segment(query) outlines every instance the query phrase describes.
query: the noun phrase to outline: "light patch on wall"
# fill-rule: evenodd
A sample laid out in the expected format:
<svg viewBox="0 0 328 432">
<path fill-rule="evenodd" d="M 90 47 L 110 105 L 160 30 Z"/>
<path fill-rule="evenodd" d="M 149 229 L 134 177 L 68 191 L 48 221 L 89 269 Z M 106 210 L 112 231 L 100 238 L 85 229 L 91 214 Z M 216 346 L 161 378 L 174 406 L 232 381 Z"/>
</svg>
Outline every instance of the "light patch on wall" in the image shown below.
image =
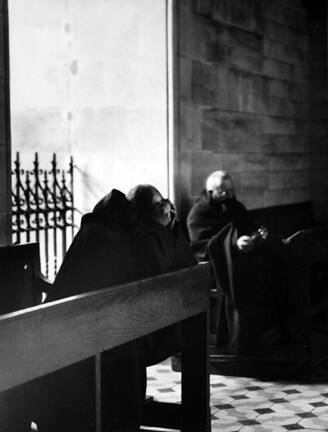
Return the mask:
<svg viewBox="0 0 328 432">
<path fill-rule="evenodd" d="M 114 187 L 126 191 L 136 184 L 144 182 L 155 184 L 166 195 L 168 191 L 167 142 L 167 115 L 166 0 L 93 0 L 89 2 L 77 0 L 16 0 L 9 4 L 11 65 L 11 106 L 13 151 L 20 151 L 22 160 L 28 162 L 35 151 L 39 152 L 42 161 L 50 160 L 51 154 L 57 152 L 59 163 L 66 163 L 70 154 L 74 157 L 76 168 L 76 204 L 82 212 L 89 211 L 101 197 Z"/>
</svg>

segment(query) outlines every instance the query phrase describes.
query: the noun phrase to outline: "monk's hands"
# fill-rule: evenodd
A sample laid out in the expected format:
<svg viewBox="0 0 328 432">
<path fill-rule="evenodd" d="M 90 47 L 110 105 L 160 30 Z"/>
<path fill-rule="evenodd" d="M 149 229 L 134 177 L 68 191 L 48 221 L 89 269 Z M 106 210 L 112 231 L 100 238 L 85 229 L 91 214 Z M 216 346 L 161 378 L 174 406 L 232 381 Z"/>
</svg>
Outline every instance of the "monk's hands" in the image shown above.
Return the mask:
<svg viewBox="0 0 328 432">
<path fill-rule="evenodd" d="M 254 233 L 249 236 L 248 235 L 244 235 L 238 238 L 237 243 L 237 248 L 243 252 L 247 253 L 248 252 L 252 251 L 255 247 L 259 246 L 268 238 L 269 234 L 268 230 L 266 227 L 262 226 L 261 227 L 257 229 Z"/>
<path fill-rule="evenodd" d="M 245 253 L 247 253 L 253 250 L 255 246 L 255 241 L 252 237 L 247 235 L 243 235 L 237 239 L 237 248 L 241 251 Z"/>
</svg>

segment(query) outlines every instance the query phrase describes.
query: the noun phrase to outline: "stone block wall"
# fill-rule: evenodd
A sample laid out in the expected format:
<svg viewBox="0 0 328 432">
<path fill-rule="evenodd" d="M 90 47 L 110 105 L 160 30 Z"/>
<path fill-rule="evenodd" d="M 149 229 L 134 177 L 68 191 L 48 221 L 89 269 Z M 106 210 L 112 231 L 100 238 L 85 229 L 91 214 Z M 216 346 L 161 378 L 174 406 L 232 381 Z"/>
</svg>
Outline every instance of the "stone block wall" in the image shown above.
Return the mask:
<svg viewBox="0 0 328 432">
<path fill-rule="evenodd" d="M 8 12 L 6 0 L 1 0 L 0 3 L 0 114 L 0 201 L 0 246 L 11 243 L 11 171 L 10 142 L 10 116 L 9 93 L 9 67 L 8 44 Z"/>
<path fill-rule="evenodd" d="M 326 1 L 318 2 L 312 8 L 301 0 L 183 0 L 178 3 L 178 29 L 177 33 L 178 67 L 178 159 L 176 179 L 178 205 L 183 218 L 193 201 L 202 189 L 207 175 L 218 168 L 232 172 L 240 199 L 250 208 L 261 207 L 313 199 L 319 217 L 328 219 L 328 165 L 327 78 L 327 22 Z"/>
<path fill-rule="evenodd" d="M 313 141 L 317 151 L 313 158 L 312 164 L 311 183 L 312 188 L 311 191 L 315 204 L 318 217 L 324 220 L 328 221 L 328 135 L 327 131 L 328 127 L 328 63 L 327 44 L 328 40 L 327 35 L 327 2 L 323 1 L 316 4 L 314 1 L 308 9 L 309 19 L 309 65 L 311 86 L 310 95 L 310 105 L 311 109 L 309 119 L 309 129 L 314 138 Z"/>
</svg>

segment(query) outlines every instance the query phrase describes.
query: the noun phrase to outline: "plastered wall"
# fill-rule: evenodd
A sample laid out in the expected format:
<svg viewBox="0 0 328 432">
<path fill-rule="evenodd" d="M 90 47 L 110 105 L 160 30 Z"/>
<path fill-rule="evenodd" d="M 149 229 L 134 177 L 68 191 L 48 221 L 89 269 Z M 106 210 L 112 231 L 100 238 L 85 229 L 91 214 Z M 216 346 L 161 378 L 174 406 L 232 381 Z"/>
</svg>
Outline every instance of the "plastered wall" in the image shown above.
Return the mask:
<svg viewBox="0 0 328 432">
<path fill-rule="evenodd" d="M 57 153 L 61 166 L 68 164 L 69 155 L 73 155 L 75 164 L 75 203 L 81 212 L 89 211 L 101 197 L 115 187 L 125 192 L 138 183 L 146 182 L 155 184 L 163 193 L 167 194 L 167 109 L 166 64 L 166 0 L 16 0 L 10 3 L 10 24 L 12 123 L 12 144 L 13 152 L 20 150 L 22 162 L 26 164 L 37 150 L 40 154 L 41 164 L 47 168 L 53 151 Z"/>
<path fill-rule="evenodd" d="M 11 158 L 10 147 L 9 108 L 9 75 L 8 46 L 7 29 L 8 25 L 7 16 L 7 1 L 1 0 L 0 3 L 0 109 L 1 113 L 0 118 L 0 246 L 6 245 L 11 243 L 11 185 L 10 162 Z"/>
</svg>

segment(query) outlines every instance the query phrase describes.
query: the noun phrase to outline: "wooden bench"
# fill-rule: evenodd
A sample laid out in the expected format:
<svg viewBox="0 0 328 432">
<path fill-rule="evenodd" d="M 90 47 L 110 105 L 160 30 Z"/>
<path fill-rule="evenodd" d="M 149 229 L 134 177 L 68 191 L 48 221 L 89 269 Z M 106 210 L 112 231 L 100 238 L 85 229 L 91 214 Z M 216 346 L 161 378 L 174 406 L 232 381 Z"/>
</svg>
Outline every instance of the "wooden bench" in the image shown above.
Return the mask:
<svg viewBox="0 0 328 432">
<path fill-rule="evenodd" d="M 300 230 L 312 228 L 318 225 L 318 222 L 315 220 L 313 210 L 313 204 L 309 200 L 304 202 L 294 203 L 261 208 L 249 210 L 251 217 L 257 226 L 263 225 L 267 226 L 270 232 L 277 235 L 281 235 L 287 237 Z"/>
<path fill-rule="evenodd" d="M 84 294 L 0 316 L 0 392 L 8 390 L 87 358 L 94 356 L 95 360 L 96 390 L 96 431 L 101 431 L 101 375 L 100 353 L 148 334 L 172 324 L 182 322 L 184 344 L 182 352 L 182 404 L 172 408 L 171 404 L 162 404 L 154 402 L 149 405 L 143 422 L 145 426 L 175 428 L 185 432 L 207 432 L 211 431 L 210 418 L 208 356 L 208 314 L 209 298 L 208 294 L 210 274 L 209 265 L 203 264 L 172 273 L 128 284 L 100 290 Z M 173 426 L 167 412 L 176 413 Z"/>
<path fill-rule="evenodd" d="M 223 355 L 215 352 L 214 348 L 210 350 L 211 373 L 217 373 L 225 375 L 250 376 L 266 379 L 298 379 L 313 381 L 317 377 L 327 379 L 328 375 L 327 361 L 328 357 L 328 296 L 327 292 L 328 276 L 328 225 L 310 229 L 302 230 L 295 234 L 288 245 L 288 303 L 287 307 L 288 315 L 287 319 L 289 328 L 289 342 L 275 348 L 261 356 Z"/>
<path fill-rule="evenodd" d="M 41 274 L 40 268 L 39 243 L 28 243 L 23 244 L 1 247 L 0 248 L 0 314 L 8 313 L 12 311 L 34 306 L 41 303 L 42 296 L 42 292 L 47 292 L 51 285 Z"/>
<path fill-rule="evenodd" d="M 267 356 L 267 360 L 264 365 L 263 359 L 253 358 L 248 357 L 245 360 L 239 356 L 217 355 L 215 346 L 216 340 L 217 314 L 217 293 L 215 288 L 212 288 L 210 295 L 210 340 L 211 344 L 210 349 L 210 355 L 211 373 L 246 376 L 255 376 L 260 370 L 258 365 L 262 366 L 263 373 L 260 377 L 275 377 L 279 375 L 282 377 L 290 377 L 292 373 L 297 376 L 304 375 L 304 371 L 308 371 L 308 350 L 306 344 L 299 346 L 288 347 L 288 354 L 286 357 L 286 352 L 277 352 L 274 358 Z M 302 202 L 280 205 L 253 209 L 249 210 L 250 215 L 256 226 L 264 225 L 268 228 L 270 233 L 287 237 L 300 230 L 313 229 L 323 227 L 324 230 L 324 225 L 315 220 L 313 209 L 313 205 L 311 201 Z M 173 358 L 172 364 L 174 371 L 179 371 L 181 367 L 179 356 Z M 186 225 L 186 220 L 181 223 L 187 236 L 188 232 Z M 301 300 L 299 298 L 291 300 L 294 309 L 296 304 Z M 322 309 L 326 310 L 325 305 L 317 306 L 316 314 Z M 297 280 L 297 266 L 291 279 Z M 284 371 L 280 366 L 285 363 Z"/>
</svg>

